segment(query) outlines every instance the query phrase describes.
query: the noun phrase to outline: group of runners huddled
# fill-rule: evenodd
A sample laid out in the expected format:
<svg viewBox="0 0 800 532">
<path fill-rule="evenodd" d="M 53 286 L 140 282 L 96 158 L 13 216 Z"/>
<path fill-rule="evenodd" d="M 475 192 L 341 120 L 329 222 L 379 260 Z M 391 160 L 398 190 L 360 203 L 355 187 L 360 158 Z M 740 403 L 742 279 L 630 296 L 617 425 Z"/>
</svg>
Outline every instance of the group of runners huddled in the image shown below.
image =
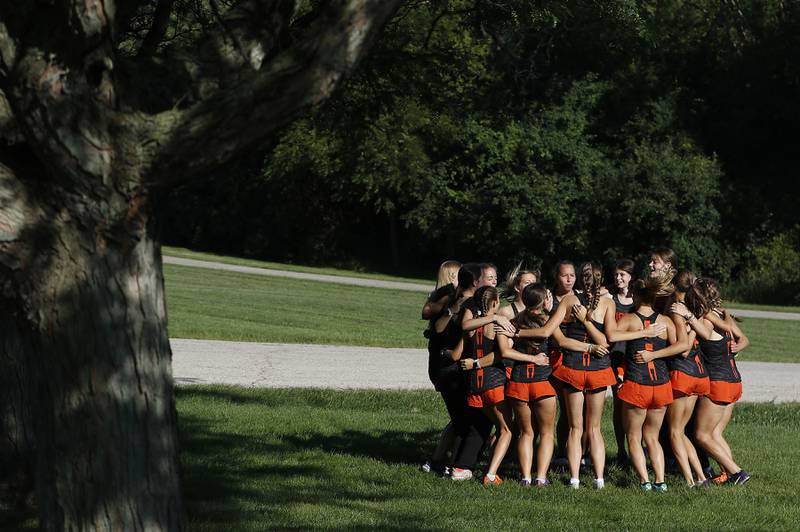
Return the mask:
<svg viewBox="0 0 800 532">
<path fill-rule="evenodd" d="M 665 450 L 674 460 L 689 487 L 713 484 L 743 484 L 751 478 L 736 462 L 723 434 L 743 390 L 735 356 L 749 344 L 734 318 L 722 305 L 718 283 L 711 279 L 695 277 L 691 272 L 677 269 L 677 259 L 672 249 L 660 248 L 652 251 L 648 275 L 638 280 L 633 260 L 620 260 L 615 266 L 612 283 L 605 287 L 602 267 L 593 261 L 577 266 L 566 260 L 555 265 L 552 290 L 543 285 L 540 272 L 518 267 L 509 274 L 503 291 L 497 289 L 497 269 L 491 264 L 444 262 L 439 269 L 437 285 L 423 308 L 422 318 L 429 320 L 429 377 L 444 400 L 450 419 L 429 462 L 422 468 L 458 480 L 469 480 L 484 448 L 490 452 L 483 485 L 502 484 L 497 472 L 515 437 L 522 486 L 548 487 L 551 462 L 567 463 L 571 487 L 580 488 L 580 465 L 591 465 L 594 471 L 593 488 L 603 489 L 606 449 L 600 426 L 608 387 L 612 387 L 618 464 L 632 464 L 643 490 L 665 491 Z M 707 457 L 717 462 L 721 472 L 715 474 Z M 647 456 L 655 474 L 652 483 L 647 468 Z M 556 440 L 561 456 L 553 460 Z"/>
</svg>

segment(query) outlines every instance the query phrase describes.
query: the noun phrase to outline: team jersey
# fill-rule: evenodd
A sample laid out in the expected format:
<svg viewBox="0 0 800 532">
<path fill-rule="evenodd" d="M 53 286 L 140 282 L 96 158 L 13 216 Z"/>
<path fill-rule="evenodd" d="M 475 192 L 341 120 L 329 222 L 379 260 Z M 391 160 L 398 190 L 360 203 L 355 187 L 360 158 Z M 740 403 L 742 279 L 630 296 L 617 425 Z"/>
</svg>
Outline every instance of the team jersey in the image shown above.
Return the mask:
<svg viewBox="0 0 800 532">
<path fill-rule="evenodd" d="M 734 356 L 731 350 L 731 335 L 726 331 L 723 337 L 718 340 L 708 340 L 700 339 L 699 346 L 702 352 L 702 359 L 705 363 L 705 368 L 711 381 L 720 381 L 734 383 L 742 382 L 736 363 Z"/>
<path fill-rule="evenodd" d="M 693 377 L 703 378 L 708 376 L 702 358 L 703 356 L 698 339 L 695 339 L 690 349 L 689 355 L 685 358 L 680 354 L 670 357 L 666 359 L 667 364 L 669 371 L 679 371 Z"/>
<path fill-rule="evenodd" d="M 496 344 L 495 339 L 486 337 L 482 326 L 476 330 L 474 335 L 465 339 L 465 346 L 463 358 L 471 358 L 479 360 L 489 355 L 490 353 L 495 352 L 495 361 L 491 366 L 470 371 L 469 374 L 469 385 L 471 394 L 479 394 L 486 391 L 500 386 L 504 386 L 505 382 L 506 376 L 503 364 L 499 354 L 496 350 Z M 466 356 L 467 348 L 467 343 L 471 346 L 470 350 L 473 356 Z"/>
<path fill-rule="evenodd" d="M 621 317 L 632 312 L 634 308 L 634 303 L 627 304 L 620 302 L 618 294 L 613 294 L 612 299 L 615 305 L 615 320 L 619 321 Z"/>
<path fill-rule="evenodd" d="M 510 380 L 514 382 L 525 383 L 547 381 L 552 373 L 552 369 L 550 365 L 537 365 L 531 362 L 511 361 L 513 363 Z M 531 355 L 535 355 L 539 353 L 548 353 L 548 342 L 547 340 L 537 345 L 529 340 L 523 341 L 515 340 L 513 348 L 518 352 Z"/>
<path fill-rule="evenodd" d="M 657 337 L 652 338 L 641 338 L 634 340 L 627 340 L 626 345 L 625 368 L 625 379 L 644 385 L 659 385 L 668 383 L 670 378 L 668 367 L 664 359 L 656 359 L 646 363 L 638 363 L 633 359 L 638 351 L 657 351 L 666 347 L 668 340 Z M 649 316 L 644 316 L 637 312 L 633 312 L 646 328 L 655 323 L 659 314 L 655 312 Z"/>
<path fill-rule="evenodd" d="M 595 371 L 606 369 L 610 367 L 610 360 L 608 356 L 601 357 L 597 357 L 587 352 L 572 351 L 566 349 L 562 349 L 562 364 L 569 368 L 578 370 Z M 577 340 L 581 342 L 592 343 L 590 336 L 583 323 L 577 320 L 573 320 L 566 324 L 566 329 L 565 336 Z M 584 306 L 588 308 L 588 299 L 584 292 L 576 295 L 580 303 Z M 600 332 L 604 332 L 604 324 L 596 321 L 592 319 L 591 322 Z"/>
</svg>

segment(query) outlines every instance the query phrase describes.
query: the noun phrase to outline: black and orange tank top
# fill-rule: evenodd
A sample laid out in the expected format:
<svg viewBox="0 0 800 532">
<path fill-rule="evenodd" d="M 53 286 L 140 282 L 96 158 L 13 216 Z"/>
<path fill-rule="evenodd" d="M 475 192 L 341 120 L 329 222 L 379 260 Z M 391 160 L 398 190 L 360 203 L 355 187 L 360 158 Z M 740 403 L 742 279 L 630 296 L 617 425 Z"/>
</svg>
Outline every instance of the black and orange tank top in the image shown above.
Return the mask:
<svg viewBox="0 0 800 532">
<path fill-rule="evenodd" d="M 639 384 L 653 386 L 668 383 L 670 379 L 668 367 L 664 359 L 656 359 L 645 364 L 636 363 L 633 357 L 639 351 L 657 351 L 666 347 L 668 340 L 658 337 L 651 338 L 641 338 L 634 340 L 627 340 L 626 345 L 625 370 L 625 379 L 630 380 Z M 655 312 L 649 316 L 644 316 L 637 312 L 632 313 L 639 318 L 645 328 L 655 323 L 659 314 Z"/>
<path fill-rule="evenodd" d="M 469 338 L 473 350 L 474 356 L 464 358 L 473 358 L 479 360 L 489 355 L 490 353 L 495 352 L 495 361 L 491 366 L 474 369 L 469 372 L 470 389 L 470 393 L 477 394 L 505 385 L 505 371 L 502 360 L 496 351 L 496 339 L 488 338 L 484 333 L 482 326 L 476 330 L 474 335 Z"/>
<path fill-rule="evenodd" d="M 578 370 L 595 371 L 603 370 L 610 367 L 610 358 L 606 356 L 602 357 L 598 357 L 586 352 L 573 351 L 562 349 L 562 364 L 569 368 Z M 582 342 L 593 343 L 590 336 L 583 323 L 577 320 L 573 320 L 567 324 L 565 336 Z M 576 296 L 581 304 L 588 307 L 588 299 L 585 293 L 580 293 Z M 604 332 L 604 324 L 593 319 L 592 323 L 600 332 Z"/>
<path fill-rule="evenodd" d="M 550 365 L 538 365 L 528 362 L 514 361 L 510 380 L 514 382 L 523 383 L 541 382 L 548 380 L 553 370 Z M 546 340 L 540 344 L 536 345 L 532 342 L 526 341 L 523 346 L 521 342 L 515 340 L 514 349 L 522 353 L 533 355 L 540 353 L 548 354 L 548 341 Z"/>
<path fill-rule="evenodd" d="M 670 357 L 666 359 L 667 364 L 669 371 L 679 371 L 693 377 L 699 378 L 708 377 L 702 357 L 702 352 L 699 340 L 695 338 L 690 348 L 688 356 L 685 358 L 680 354 Z"/>
<path fill-rule="evenodd" d="M 718 340 L 706 340 L 700 339 L 699 346 L 702 352 L 702 359 L 705 363 L 705 368 L 711 381 L 720 381 L 734 383 L 742 382 L 731 347 L 732 338 L 730 334 L 726 331 L 723 337 Z"/>
</svg>

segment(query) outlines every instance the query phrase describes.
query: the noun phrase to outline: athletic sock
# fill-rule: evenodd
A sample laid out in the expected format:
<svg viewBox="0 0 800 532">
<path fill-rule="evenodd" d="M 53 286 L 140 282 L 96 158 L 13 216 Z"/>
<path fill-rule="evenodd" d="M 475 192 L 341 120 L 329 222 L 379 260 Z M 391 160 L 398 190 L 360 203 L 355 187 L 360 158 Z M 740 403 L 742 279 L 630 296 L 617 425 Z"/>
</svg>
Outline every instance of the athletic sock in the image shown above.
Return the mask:
<svg viewBox="0 0 800 532">
<path fill-rule="evenodd" d="M 572 486 L 576 486 L 580 484 L 580 482 L 579 478 L 570 478 L 570 485 Z"/>
<path fill-rule="evenodd" d="M 531 477 L 526 477 L 522 479 L 524 481 L 531 482 Z M 539 480 L 538 478 L 537 480 Z"/>
<path fill-rule="evenodd" d="M 535 480 L 537 481 L 535 482 L 545 482 L 548 480 L 545 478 L 538 478 L 538 476 Z"/>
<path fill-rule="evenodd" d="M 486 476 L 490 481 L 494 481 L 496 479 L 496 475 L 495 474 L 487 473 Z"/>
</svg>

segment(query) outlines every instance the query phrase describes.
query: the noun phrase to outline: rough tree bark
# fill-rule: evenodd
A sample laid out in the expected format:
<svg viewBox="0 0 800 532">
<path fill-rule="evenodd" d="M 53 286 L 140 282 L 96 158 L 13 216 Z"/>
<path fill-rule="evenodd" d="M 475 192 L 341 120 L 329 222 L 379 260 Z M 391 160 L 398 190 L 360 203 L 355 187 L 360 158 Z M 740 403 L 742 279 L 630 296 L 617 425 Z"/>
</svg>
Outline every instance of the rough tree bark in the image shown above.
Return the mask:
<svg viewBox="0 0 800 532">
<path fill-rule="evenodd" d="M 323 3 L 319 12 L 303 18 L 303 31 L 286 39 L 296 15 L 293 1 L 243 0 L 220 16 L 220 23 L 189 46 L 159 49 L 154 42 L 165 35 L 165 12 L 173 2 L 160 0 L 152 28 L 136 54 L 125 56 L 119 51 L 120 29 L 141 3 L 92 0 L 23 2 L 0 0 L 0 211 L 0 286 L 7 302 L 3 319 L 19 334 L 18 353 L 0 358 L 0 372 L 18 362 L 25 367 L 24 398 L 4 394 L 4 408 L 30 401 L 36 443 L 38 499 L 43 530 L 178 530 L 183 528 L 183 507 L 179 489 L 175 410 L 162 269 L 153 197 L 168 187 L 221 166 L 232 157 L 258 145 L 303 108 L 327 97 L 399 6 L 399 0 L 337 0 Z M 143 86 L 158 79 L 167 68 L 171 82 L 150 93 Z"/>
</svg>

